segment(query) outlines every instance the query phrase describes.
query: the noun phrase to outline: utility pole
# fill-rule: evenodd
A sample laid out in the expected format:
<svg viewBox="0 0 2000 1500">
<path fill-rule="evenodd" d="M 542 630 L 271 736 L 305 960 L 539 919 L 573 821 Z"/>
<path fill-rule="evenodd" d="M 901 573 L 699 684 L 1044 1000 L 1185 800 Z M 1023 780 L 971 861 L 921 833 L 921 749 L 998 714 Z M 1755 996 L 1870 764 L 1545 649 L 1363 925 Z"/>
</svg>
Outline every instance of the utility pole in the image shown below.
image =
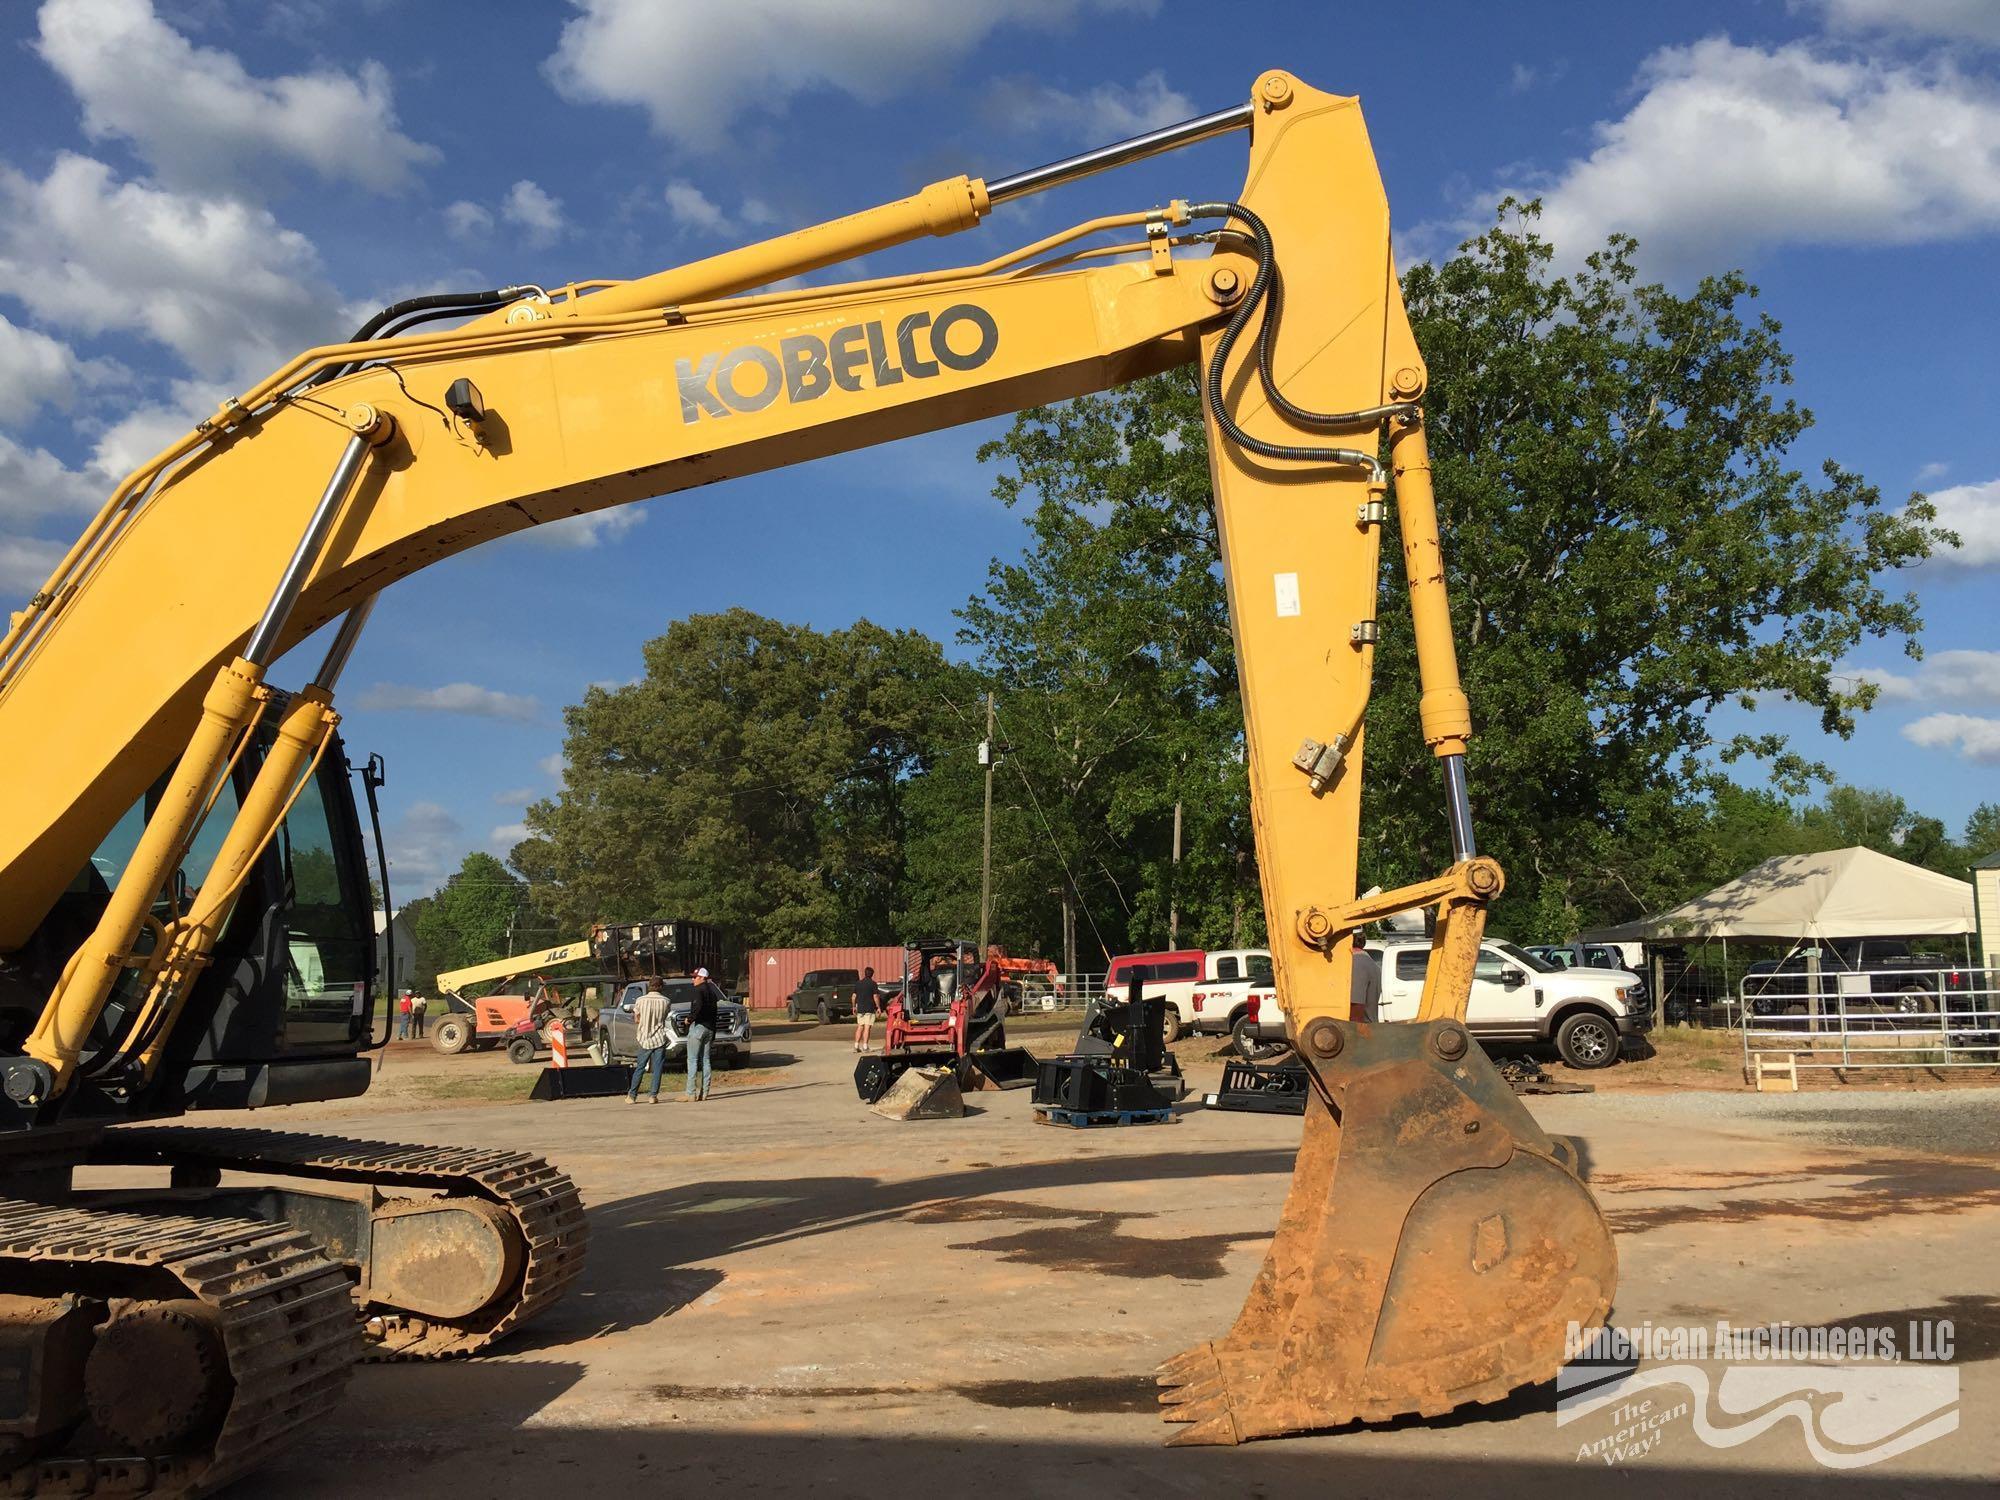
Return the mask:
<svg viewBox="0 0 2000 1500">
<path fill-rule="evenodd" d="M 994 770 L 997 758 L 994 741 L 995 722 L 994 695 L 989 691 L 986 696 L 985 737 L 979 748 L 979 759 L 985 770 L 983 831 L 982 842 L 982 879 L 979 936 L 979 954 L 983 961 L 988 950 L 990 932 L 992 819 Z"/>
<path fill-rule="evenodd" d="M 1182 802 L 1177 798 L 1174 809 L 1172 856 L 1172 867 L 1170 875 L 1170 903 L 1168 949 L 1178 949 L 1178 869 L 1182 853 Z"/>
</svg>

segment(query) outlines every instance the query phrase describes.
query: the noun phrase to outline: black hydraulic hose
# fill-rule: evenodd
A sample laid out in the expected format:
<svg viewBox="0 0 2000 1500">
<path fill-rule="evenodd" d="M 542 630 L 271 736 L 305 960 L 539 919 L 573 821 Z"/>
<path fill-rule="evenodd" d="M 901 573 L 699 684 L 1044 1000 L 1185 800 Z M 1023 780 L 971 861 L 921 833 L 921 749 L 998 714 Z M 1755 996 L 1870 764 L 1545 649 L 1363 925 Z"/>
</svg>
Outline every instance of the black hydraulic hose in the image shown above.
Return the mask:
<svg viewBox="0 0 2000 1500">
<path fill-rule="evenodd" d="M 404 300 L 386 307 L 364 322 L 349 339 L 349 343 L 359 343 L 393 335 L 421 323 L 451 317 L 469 316 L 495 309 L 516 299 L 526 288 L 511 286 L 474 292 L 430 294 Z M 324 383 L 354 368 L 353 362 L 323 370 L 306 382 L 308 388 Z"/>
<path fill-rule="evenodd" d="M 377 336 L 386 325 L 410 313 L 440 308 L 491 306 L 511 299 L 516 288 L 495 288 L 477 292 L 432 294 L 410 298 L 384 308 L 365 322 L 348 341 L 352 343 L 365 342 Z"/>
<path fill-rule="evenodd" d="M 1297 426 L 1328 428 L 1364 426 L 1416 410 L 1413 404 L 1395 404 L 1338 413 L 1315 413 L 1286 399 L 1278 389 L 1270 369 L 1282 304 L 1282 291 L 1271 234 L 1259 216 L 1239 203 L 1212 203 L 1191 206 L 1190 217 L 1222 217 L 1240 221 L 1249 231 L 1256 249 L 1257 269 L 1251 285 L 1227 325 L 1206 375 L 1206 399 L 1212 415 L 1230 441 L 1247 451 L 1279 460 L 1376 468 L 1378 458 L 1360 449 L 1274 444 L 1254 437 L 1244 431 L 1229 413 L 1224 400 L 1223 381 L 1230 354 L 1260 306 L 1267 307 L 1256 347 L 1255 363 L 1260 380 L 1275 410 Z"/>
</svg>

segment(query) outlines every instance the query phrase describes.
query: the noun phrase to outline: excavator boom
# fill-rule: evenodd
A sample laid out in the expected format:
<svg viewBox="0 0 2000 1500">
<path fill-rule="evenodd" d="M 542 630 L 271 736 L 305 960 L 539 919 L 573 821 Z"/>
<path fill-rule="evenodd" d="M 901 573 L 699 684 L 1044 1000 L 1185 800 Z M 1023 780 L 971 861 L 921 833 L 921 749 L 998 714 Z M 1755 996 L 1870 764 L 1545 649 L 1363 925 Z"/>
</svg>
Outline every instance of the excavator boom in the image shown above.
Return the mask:
<svg viewBox="0 0 2000 1500">
<path fill-rule="evenodd" d="M 1516 1103 L 1461 1024 L 1485 912 L 1502 874 L 1476 851 L 1463 767 L 1471 716 L 1458 680 L 1422 412 L 1426 374 L 1399 295 L 1385 196 L 1357 103 L 1269 71 L 1241 106 L 1011 178 L 949 178 L 903 200 L 638 280 L 502 290 L 393 308 L 350 343 L 311 351 L 233 401 L 123 484 L 0 645 L 0 902 L 0 954 L 40 954 L 47 995 L 28 1025 L 0 1033 L 0 1137 L 114 1105 L 108 1083 L 145 1098 L 199 979 L 253 868 L 326 753 L 339 671 L 375 595 L 436 560 L 534 525 L 1197 366 L 1205 390 L 1212 482 L 1240 674 L 1254 821 L 1277 986 L 1314 1085 L 1292 1190 L 1267 1260 L 1231 1333 L 1180 1357 L 1163 1372 L 1165 1413 L 1188 1442 L 1227 1442 L 1482 1401 L 1556 1373 L 1567 1325 L 1603 1315 L 1617 1274 L 1609 1234 L 1570 1157 Z M 1455 862 L 1439 879 L 1363 903 L 1355 898 L 1365 722 L 1381 598 L 1380 541 L 1394 506 L 1423 681 L 1422 732 L 1437 758 Z M 756 290 L 869 251 L 973 228 L 997 203 L 1221 132 L 1248 131 L 1249 169 L 1239 196 L 1109 214 L 1012 252 L 950 270 L 806 289 Z M 1349 1013 L 1353 940 L 1363 921 L 1420 903 L 1436 907 L 1439 925 L 1419 1023 L 1391 1027 Z M 89 934 L 50 956 L 50 920 L 77 871 L 150 786 L 153 815 Z M 161 899 L 253 732 L 271 745 L 231 818 L 222 877 L 187 903 Z M 274 703 L 267 673 L 289 648 L 335 619 L 345 621 L 311 685 L 287 706 Z M 443 311 L 470 319 L 439 333 L 408 331 Z"/>
</svg>

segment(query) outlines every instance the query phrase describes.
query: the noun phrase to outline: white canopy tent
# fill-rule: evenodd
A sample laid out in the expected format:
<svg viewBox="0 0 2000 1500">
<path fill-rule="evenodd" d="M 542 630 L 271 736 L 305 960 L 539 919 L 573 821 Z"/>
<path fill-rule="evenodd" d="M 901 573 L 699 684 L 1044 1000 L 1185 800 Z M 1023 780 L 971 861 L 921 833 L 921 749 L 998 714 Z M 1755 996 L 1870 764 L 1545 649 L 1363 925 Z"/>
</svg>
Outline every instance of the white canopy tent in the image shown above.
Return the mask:
<svg viewBox="0 0 2000 1500">
<path fill-rule="evenodd" d="M 1657 916 L 1584 934 L 1585 940 L 1661 942 L 1730 939 L 1801 942 L 1851 938 L 1959 935 L 1975 931 L 1973 885 L 1861 847 L 1770 859 L 1729 882 Z"/>
</svg>

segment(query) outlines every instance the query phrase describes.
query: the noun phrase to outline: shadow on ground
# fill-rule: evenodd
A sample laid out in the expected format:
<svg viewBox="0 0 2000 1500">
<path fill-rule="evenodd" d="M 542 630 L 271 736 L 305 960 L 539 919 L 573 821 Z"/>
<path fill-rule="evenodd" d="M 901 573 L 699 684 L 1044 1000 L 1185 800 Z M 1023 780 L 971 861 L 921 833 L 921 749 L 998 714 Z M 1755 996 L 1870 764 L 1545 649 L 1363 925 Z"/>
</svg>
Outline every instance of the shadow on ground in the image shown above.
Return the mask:
<svg viewBox="0 0 2000 1500">
<path fill-rule="evenodd" d="M 925 1211 L 942 1218 L 1047 1217 L 1070 1220 L 1053 1239 L 1027 1232 L 1022 1249 L 1055 1257 L 1088 1256 L 1090 1236 L 1105 1240 L 1101 1253 L 1135 1273 L 1133 1257 L 1151 1247 L 1163 1275 L 1184 1275 L 1173 1253 L 1182 1240 L 1145 1240 L 1135 1249 L 1132 1236 L 1106 1235 L 1097 1210 L 963 1213 L 956 1206 L 1000 1201 L 1012 1194 L 1093 1184 L 1291 1173 L 1295 1153 L 1288 1149 L 1091 1156 L 1011 1165 L 973 1166 L 916 1178 L 888 1180 L 856 1175 L 698 1182 L 591 1207 L 591 1243 L 585 1272 L 570 1294 L 509 1347 L 548 1350 L 595 1334 L 644 1325 L 708 1292 L 723 1276 L 711 1267 L 746 1249 L 784 1244 Z M 1268 1236 L 1275 1226 L 1224 1226 L 1214 1254 L 1231 1242 Z"/>
</svg>

